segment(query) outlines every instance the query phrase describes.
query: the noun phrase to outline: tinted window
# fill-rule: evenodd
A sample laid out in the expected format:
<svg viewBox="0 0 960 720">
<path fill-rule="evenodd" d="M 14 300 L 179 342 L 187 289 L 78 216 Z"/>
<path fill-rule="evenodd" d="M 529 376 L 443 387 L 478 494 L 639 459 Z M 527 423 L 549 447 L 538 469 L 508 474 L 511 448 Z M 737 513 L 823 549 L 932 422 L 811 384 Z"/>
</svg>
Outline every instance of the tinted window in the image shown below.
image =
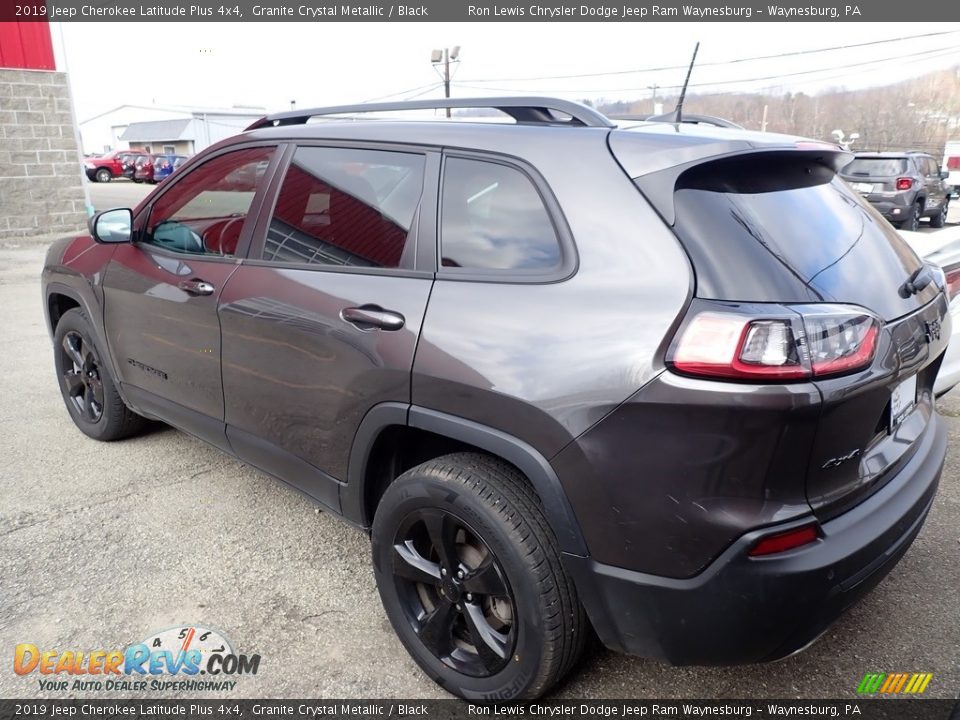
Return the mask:
<svg viewBox="0 0 960 720">
<path fill-rule="evenodd" d="M 869 177 L 886 177 L 904 174 L 907 170 L 907 158 L 857 158 L 852 161 L 841 171 L 842 175 Z"/>
<path fill-rule="evenodd" d="M 542 271 L 558 267 L 562 261 L 557 236 L 541 197 L 529 177 L 517 169 L 501 164 L 461 158 L 449 158 L 444 164 L 441 224 L 441 257 L 443 266 L 482 269 Z"/>
<path fill-rule="evenodd" d="M 898 288 L 921 263 L 892 227 L 829 169 L 813 163 L 773 158 L 769 160 L 717 162 L 700 166 L 680 177 L 674 197 L 676 214 L 675 231 L 689 254 L 696 273 L 696 295 L 712 299 L 767 302 L 840 302 L 860 304 L 890 320 L 905 314 L 934 296 L 935 288 L 909 299 L 900 298 Z"/>
<path fill-rule="evenodd" d="M 143 241 L 166 249 L 197 254 L 234 255 L 243 224 L 274 148 L 260 147 L 230 152 L 207 161 L 180 178 L 153 205 Z"/>
<path fill-rule="evenodd" d="M 298 147 L 282 184 L 262 254 L 264 260 L 289 263 L 390 268 L 413 267 L 411 229 L 422 191 L 425 157 L 419 154 L 340 148 Z"/>
</svg>

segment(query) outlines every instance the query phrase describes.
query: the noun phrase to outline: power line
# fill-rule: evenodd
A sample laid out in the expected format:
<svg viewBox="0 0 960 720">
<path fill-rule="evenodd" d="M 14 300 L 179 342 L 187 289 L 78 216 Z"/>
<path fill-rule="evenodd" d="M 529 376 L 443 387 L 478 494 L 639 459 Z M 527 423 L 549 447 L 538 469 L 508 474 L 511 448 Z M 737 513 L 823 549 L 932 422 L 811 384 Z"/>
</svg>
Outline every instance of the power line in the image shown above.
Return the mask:
<svg viewBox="0 0 960 720">
<path fill-rule="evenodd" d="M 885 58 L 848 64 L 782 74 L 748 78 L 692 83 L 687 87 L 710 87 L 741 84 L 746 84 L 768 80 L 775 80 L 867 66 L 928 56 L 933 57 L 945 57 L 958 52 L 956 47 L 952 46 L 927 50 Z M 562 92 L 591 93 L 641 92 L 650 89 L 647 87 L 632 87 L 628 88 L 582 88 L 576 89 L 564 88 Z M 529 92 L 534 93 L 543 92 L 543 89 L 522 89 L 516 88 L 475 86 L 461 83 L 460 87 L 489 91 L 493 90 L 509 92 Z M 659 86 L 664 90 L 680 89 L 680 84 L 671 86 Z"/>
<path fill-rule="evenodd" d="M 438 86 L 440 84 L 436 82 L 400 91 L 367 99 L 359 102 L 364 103 L 373 102 L 411 93 L 426 89 L 432 89 Z"/>
<path fill-rule="evenodd" d="M 959 30 L 936 32 L 844 45 L 735 59 L 702 63 L 698 64 L 698 68 L 713 66 L 731 65 L 754 61 L 775 59 L 872 46 L 917 39 L 956 34 L 960 32 Z M 686 69 L 687 65 L 675 65 L 640 69 L 609 71 L 577 74 L 510 78 L 489 78 L 485 79 L 465 78 L 462 82 L 473 83 L 502 82 L 516 82 L 583 78 L 657 72 L 681 69 Z"/>
</svg>

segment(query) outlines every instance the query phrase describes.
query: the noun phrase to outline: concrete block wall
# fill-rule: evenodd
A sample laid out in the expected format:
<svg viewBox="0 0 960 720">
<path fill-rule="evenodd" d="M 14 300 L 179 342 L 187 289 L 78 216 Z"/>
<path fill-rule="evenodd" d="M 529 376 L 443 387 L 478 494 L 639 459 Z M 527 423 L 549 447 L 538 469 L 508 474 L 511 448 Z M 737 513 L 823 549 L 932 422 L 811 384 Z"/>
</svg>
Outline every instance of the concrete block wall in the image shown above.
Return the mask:
<svg viewBox="0 0 960 720">
<path fill-rule="evenodd" d="M 76 141 L 65 73 L 0 68 L 0 240 L 79 232 L 86 226 L 85 196 L 83 186 L 82 165 Z"/>
</svg>

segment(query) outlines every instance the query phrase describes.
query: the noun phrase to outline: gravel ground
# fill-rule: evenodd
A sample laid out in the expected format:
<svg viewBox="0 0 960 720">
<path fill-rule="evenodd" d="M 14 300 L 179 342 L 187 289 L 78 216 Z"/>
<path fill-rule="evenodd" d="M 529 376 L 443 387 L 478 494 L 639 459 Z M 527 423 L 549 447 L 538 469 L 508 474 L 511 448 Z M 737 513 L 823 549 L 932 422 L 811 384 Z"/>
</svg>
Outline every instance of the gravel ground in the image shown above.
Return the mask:
<svg viewBox="0 0 960 720">
<path fill-rule="evenodd" d="M 389 627 L 374 587 L 367 539 L 275 481 L 181 432 L 161 428 L 135 439 L 106 445 L 88 439 L 73 427 L 59 397 L 40 301 L 39 281 L 42 247 L 0 248 L 0 301 L 7 324 L 0 366 L 0 492 L 0 652 L 7 654 L 0 671 L 0 697 L 43 697 L 36 676 L 17 677 L 10 668 L 14 645 L 27 641 L 55 650 L 123 647 L 161 629 L 186 623 L 221 629 L 238 651 L 262 655 L 259 674 L 242 678 L 233 696 L 434 698 L 446 696 L 410 660 Z M 557 695 L 570 698 L 683 697 L 851 697 L 864 672 L 934 672 L 927 696 L 955 698 L 960 684 L 960 611 L 956 591 L 960 584 L 960 501 L 957 441 L 960 430 L 960 392 L 939 403 L 950 427 L 951 448 L 936 505 L 915 545 L 886 580 L 805 653 L 776 664 L 735 668 L 675 668 L 594 648 Z"/>
</svg>

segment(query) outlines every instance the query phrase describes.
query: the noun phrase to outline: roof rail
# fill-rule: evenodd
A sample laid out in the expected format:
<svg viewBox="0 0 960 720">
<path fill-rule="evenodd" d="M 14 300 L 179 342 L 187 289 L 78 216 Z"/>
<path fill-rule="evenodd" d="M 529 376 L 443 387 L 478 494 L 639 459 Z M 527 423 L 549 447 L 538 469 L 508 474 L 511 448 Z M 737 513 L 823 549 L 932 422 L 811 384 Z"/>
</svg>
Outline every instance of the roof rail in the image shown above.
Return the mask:
<svg viewBox="0 0 960 720">
<path fill-rule="evenodd" d="M 275 126 L 303 124 L 313 117 L 321 116 L 410 110 L 456 108 L 486 108 L 498 110 L 512 117 L 519 124 L 529 124 L 611 128 L 616 126 L 608 118 L 594 109 L 580 103 L 561 99 L 531 96 L 527 97 L 502 97 L 426 100 L 398 102 L 370 103 L 295 110 L 265 116 L 248 126 L 246 130 Z M 555 113 L 567 115 L 569 119 L 558 117 Z"/>
</svg>

